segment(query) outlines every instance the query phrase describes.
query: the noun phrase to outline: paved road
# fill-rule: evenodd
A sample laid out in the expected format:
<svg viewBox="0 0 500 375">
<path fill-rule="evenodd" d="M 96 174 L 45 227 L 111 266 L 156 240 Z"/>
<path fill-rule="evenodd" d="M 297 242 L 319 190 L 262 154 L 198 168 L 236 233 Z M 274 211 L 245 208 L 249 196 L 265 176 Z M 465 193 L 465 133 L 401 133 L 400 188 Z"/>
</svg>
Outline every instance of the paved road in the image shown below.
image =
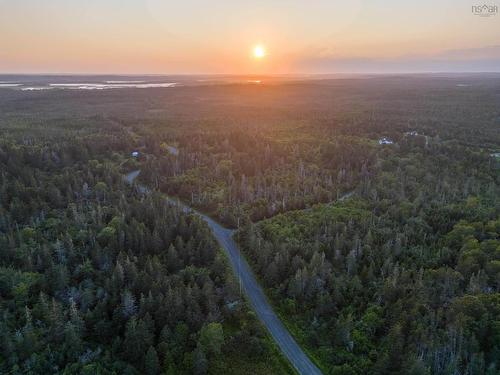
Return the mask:
<svg viewBox="0 0 500 375">
<path fill-rule="evenodd" d="M 249 300 L 258 317 L 270 333 L 281 350 L 299 374 L 309 375 L 322 374 L 320 370 L 316 367 L 302 350 L 277 316 L 270 305 L 262 289 L 255 278 L 251 269 L 247 262 L 240 252 L 232 237 L 233 231 L 222 226 L 206 215 L 199 212 L 183 204 L 177 200 L 171 198 L 167 198 L 168 201 L 179 207 L 185 212 L 195 213 L 201 216 L 208 224 L 217 240 L 226 252 L 229 258 L 231 266 L 236 275 L 241 281 L 242 288 Z M 126 180 L 131 184 L 139 174 L 139 170 L 130 173 L 126 176 Z M 138 186 L 143 191 L 147 191 L 147 188 Z"/>
</svg>

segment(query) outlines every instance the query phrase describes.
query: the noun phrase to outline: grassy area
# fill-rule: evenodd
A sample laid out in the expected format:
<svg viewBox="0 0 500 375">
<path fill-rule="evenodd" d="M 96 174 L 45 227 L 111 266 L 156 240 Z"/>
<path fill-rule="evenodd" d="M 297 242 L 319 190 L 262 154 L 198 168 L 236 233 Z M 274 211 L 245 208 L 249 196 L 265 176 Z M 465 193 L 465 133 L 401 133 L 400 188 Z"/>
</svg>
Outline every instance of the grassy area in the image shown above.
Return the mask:
<svg viewBox="0 0 500 375">
<path fill-rule="evenodd" d="M 307 343 L 307 337 L 305 332 L 300 323 L 299 323 L 292 319 L 280 309 L 280 307 L 275 304 L 274 308 L 277 314 L 290 333 L 301 347 L 307 355 L 314 363 L 324 374 L 328 373 L 328 368 L 318 351 L 311 348 Z"/>
<path fill-rule="evenodd" d="M 209 374 L 217 375 L 221 374 L 256 375 L 296 375 L 297 373 L 289 363 L 283 356 L 275 343 L 267 332 L 264 337 L 260 339 L 260 343 L 264 349 L 262 354 L 257 357 L 249 359 L 248 355 L 244 353 L 232 351 L 224 357 L 224 364 L 222 367 L 219 363 L 214 363 L 209 370 Z"/>
</svg>

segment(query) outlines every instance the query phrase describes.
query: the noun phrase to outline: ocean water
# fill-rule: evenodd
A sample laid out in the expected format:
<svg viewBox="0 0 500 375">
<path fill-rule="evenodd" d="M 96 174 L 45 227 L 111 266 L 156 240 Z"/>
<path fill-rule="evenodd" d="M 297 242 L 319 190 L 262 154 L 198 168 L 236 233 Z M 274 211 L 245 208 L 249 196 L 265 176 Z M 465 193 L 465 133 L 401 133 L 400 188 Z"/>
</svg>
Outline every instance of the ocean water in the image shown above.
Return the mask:
<svg viewBox="0 0 500 375">
<path fill-rule="evenodd" d="M 133 75 L 129 76 L 123 75 L 0 75 L 0 89 L 5 89 L 25 91 L 66 90 L 105 90 L 128 89 L 170 89 L 179 86 L 220 85 L 228 84 L 251 85 L 284 81 L 290 79 L 290 77 L 268 76 L 208 75 Z"/>
<path fill-rule="evenodd" d="M 166 88 L 175 87 L 179 83 L 174 81 L 164 79 L 168 77 L 148 77 L 144 79 L 127 79 L 127 77 L 119 77 L 116 79 L 105 79 L 108 77 L 88 76 L 0 76 L 0 89 L 13 89 L 25 91 L 38 91 L 58 89 L 59 90 L 97 90 L 120 89 L 129 89 Z"/>
</svg>

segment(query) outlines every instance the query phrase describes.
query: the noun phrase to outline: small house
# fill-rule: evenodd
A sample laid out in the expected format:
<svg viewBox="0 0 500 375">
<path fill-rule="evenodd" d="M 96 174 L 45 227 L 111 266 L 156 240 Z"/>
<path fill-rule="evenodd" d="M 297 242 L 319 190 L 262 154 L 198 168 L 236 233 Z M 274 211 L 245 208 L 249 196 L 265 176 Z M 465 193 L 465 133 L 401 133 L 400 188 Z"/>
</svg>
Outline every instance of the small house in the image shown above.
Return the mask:
<svg viewBox="0 0 500 375">
<path fill-rule="evenodd" d="M 383 137 L 379 139 L 379 143 L 380 145 L 384 145 L 393 144 L 394 142 L 390 139 L 386 137 Z"/>
<path fill-rule="evenodd" d="M 410 132 L 406 132 L 405 135 L 410 136 L 417 136 L 419 135 L 417 131 L 408 131 Z"/>
<path fill-rule="evenodd" d="M 168 146 L 166 146 L 169 153 L 175 156 L 178 156 L 179 152 L 179 150 L 175 147 L 167 145 Z"/>
</svg>

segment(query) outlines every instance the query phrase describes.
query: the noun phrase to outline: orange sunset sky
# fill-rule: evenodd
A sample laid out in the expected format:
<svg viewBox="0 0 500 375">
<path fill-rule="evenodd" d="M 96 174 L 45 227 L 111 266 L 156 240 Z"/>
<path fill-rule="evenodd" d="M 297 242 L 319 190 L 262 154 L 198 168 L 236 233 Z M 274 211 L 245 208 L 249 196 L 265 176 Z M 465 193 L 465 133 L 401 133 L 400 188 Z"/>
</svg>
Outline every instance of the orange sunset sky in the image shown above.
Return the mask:
<svg viewBox="0 0 500 375">
<path fill-rule="evenodd" d="M 418 2 L 367 0 L 333 1 L 261 0 L 254 1 L 150 0 L 85 0 L 0 0 L 0 73 L 206 73 L 242 74 L 331 73 L 343 72 L 500 71 L 500 14 L 482 17 L 472 14 L 471 7 L 476 2 L 463 0 L 423 1 Z M 256 44 L 265 49 L 265 56 L 257 59 L 254 52 Z"/>
</svg>

